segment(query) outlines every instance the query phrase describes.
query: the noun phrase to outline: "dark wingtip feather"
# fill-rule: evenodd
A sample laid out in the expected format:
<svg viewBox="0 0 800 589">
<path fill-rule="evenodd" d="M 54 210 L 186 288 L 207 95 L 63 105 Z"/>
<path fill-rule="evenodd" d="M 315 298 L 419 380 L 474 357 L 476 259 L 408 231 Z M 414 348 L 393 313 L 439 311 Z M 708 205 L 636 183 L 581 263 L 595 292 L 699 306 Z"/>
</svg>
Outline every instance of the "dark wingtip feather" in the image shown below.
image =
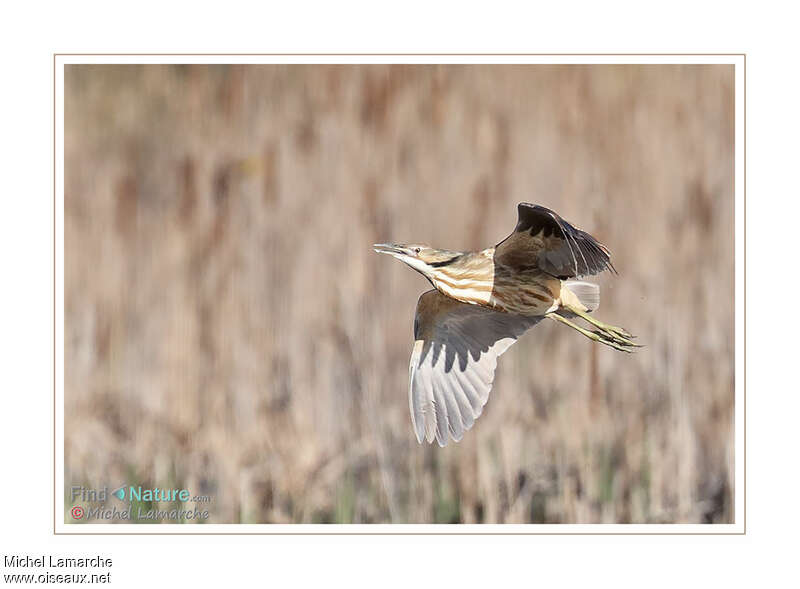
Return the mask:
<svg viewBox="0 0 800 589">
<path fill-rule="evenodd" d="M 564 261 L 540 260 L 542 270 L 560 278 L 593 275 L 608 270 L 614 274 L 618 274 L 610 259 L 611 255 L 608 249 L 588 233 L 576 227 L 547 207 L 521 201 L 518 205 L 518 222 L 513 233 L 528 233 L 533 236 L 541 232 L 544 239 L 554 235 L 563 240 L 563 247 L 570 260 L 568 265 Z M 495 247 L 499 258 L 511 258 L 513 265 L 517 260 L 511 251 L 501 251 L 505 240 Z"/>
</svg>

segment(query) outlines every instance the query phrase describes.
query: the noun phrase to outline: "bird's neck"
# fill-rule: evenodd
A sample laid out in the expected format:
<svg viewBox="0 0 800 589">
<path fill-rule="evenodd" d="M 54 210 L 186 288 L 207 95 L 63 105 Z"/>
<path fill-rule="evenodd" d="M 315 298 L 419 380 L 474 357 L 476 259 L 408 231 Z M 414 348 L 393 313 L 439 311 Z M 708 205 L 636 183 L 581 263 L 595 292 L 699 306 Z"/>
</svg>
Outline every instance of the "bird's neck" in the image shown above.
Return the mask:
<svg viewBox="0 0 800 589">
<path fill-rule="evenodd" d="M 491 298 L 494 280 L 494 264 L 493 260 L 494 248 L 490 248 L 479 252 L 469 252 L 461 254 L 451 263 L 434 269 L 429 278 L 434 286 L 441 292 L 446 295 L 462 302 L 474 304 L 488 304 Z"/>
</svg>

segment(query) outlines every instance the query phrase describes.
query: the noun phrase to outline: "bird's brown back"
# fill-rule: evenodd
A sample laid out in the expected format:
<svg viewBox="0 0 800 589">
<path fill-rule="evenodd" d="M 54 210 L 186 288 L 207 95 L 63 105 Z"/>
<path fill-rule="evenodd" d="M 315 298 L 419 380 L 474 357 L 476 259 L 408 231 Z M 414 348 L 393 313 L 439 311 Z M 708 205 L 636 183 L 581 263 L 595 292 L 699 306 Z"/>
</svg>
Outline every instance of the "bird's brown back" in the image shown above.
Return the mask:
<svg viewBox="0 0 800 589">
<path fill-rule="evenodd" d="M 433 284 L 442 294 L 465 303 L 482 305 L 497 310 L 514 314 L 533 316 L 543 315 L 551 308 L 561 289 L 561 281 L 534 267 L 523 268 L 497 263 L 494 258 L 494 247 L 480 252 L 471 252 L 462 254 L 451 263 L 438 267 L 431 280 Z"/>
</svg>

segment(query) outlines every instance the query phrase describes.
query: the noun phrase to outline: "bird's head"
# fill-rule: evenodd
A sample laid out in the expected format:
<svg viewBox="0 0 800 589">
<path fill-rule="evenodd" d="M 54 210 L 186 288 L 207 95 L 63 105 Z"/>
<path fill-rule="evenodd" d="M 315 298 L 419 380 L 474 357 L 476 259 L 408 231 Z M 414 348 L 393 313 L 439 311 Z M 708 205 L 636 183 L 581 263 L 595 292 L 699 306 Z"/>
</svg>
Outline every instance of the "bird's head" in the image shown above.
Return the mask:
<svg viewBox="0 0 800 589">
<path fill-rule="evenodd" d="M 438 268 L 448 264 L 461 255 L 460 253 L 446 250 L 441 250 L 418 244 L 374 244 L 375 252 L 388 254 L 402 261 L 425 276 L 429 278 L 435 274 Z"/>
</svg>

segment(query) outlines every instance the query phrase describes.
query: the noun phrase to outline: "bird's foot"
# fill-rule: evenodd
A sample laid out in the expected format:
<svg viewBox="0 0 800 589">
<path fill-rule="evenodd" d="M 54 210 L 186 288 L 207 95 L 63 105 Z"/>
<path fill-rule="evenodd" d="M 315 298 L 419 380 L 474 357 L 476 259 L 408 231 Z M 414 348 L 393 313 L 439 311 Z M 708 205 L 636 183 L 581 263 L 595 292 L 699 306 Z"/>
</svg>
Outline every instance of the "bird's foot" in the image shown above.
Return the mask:
<svg viewBox="0 0 800 589">
<path fill-rule="evenodd" d="M 601 322 L 587 313 L 577 309 L 569 308 L 569 311 L 577 315 L 595 327 L 601 332 L 622 345 L 634 347 L 644 347 L 632 341 L 636 337 L 623 328 Z"/>
<path fill-rule="evenodd" d="M 559 314 L 554 312 L 545 316 L 565 324 L 592 340 L 606 345 L 622 352 L 632 353 L 634 348 L 642 346 L 613 332 L 602 330 L 588 330 L 580 326 Z"/>
</svg>

